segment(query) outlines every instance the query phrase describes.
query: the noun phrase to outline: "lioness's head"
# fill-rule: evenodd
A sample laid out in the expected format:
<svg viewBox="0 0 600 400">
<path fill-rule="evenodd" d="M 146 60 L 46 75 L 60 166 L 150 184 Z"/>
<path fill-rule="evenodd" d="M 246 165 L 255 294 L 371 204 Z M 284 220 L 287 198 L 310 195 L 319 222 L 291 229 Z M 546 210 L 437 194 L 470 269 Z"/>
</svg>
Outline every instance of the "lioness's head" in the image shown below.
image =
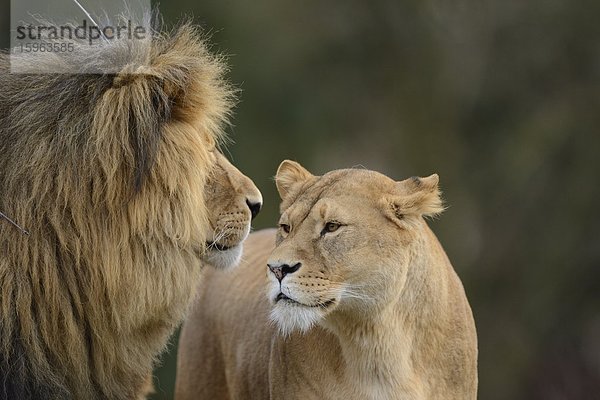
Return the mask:
<svg viewBox="0 0 600 400">
<path fill-rule="evenodd" d="M 305 330 L 337 310 L 361 310 L 366 313 L 370 306 L 381 307 L 398 294 L 406 277 L 408 260 L 415 255 L 423 235 L 424 217 L 437 214 L 443 209 L 438 186 L 438 176 L 434 174 L 425 178 L 412 178 L 397 182 L 377 172 L 355 169 L 337 170 L 320 177 L 314 176 L 297 163 L 285 160 L 279 167 L 276 177 L 276 185 L 282 199 L 281 212 L 276 247 L 268 261 L 269 299 L 273 303 L 272 318 L 284 334 L 296 329 Z"/>
</svg>

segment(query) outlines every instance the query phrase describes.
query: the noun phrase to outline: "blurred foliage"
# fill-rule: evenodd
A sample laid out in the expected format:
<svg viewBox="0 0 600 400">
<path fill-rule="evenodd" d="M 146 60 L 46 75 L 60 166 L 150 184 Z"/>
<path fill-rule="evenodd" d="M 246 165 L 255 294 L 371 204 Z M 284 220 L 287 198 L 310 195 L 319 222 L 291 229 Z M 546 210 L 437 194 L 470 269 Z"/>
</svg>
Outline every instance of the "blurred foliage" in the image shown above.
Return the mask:
<svg viewBox="0 0 600 400">
<path fill-rule="evenodd" d="M 235 164 L 256 181 L 266 199 L 265 210 L 256 220 L 257 229 L 277 223 L 278 201 L 272 178 L 281 159 L 295 158 L 317 174 L 337 168 L 361 165 L 398 178 L 439 172 L 449 209 L 432 225 L 463 281 L 477 321 L 480 350 L 480 398 L 493 400 L 592 399 L 600 393 L 600 193 L 599 179 L 600 113 L 600 1 L 561 0 L 349 1 L 330 2 L 279 0 L 248 1 L 238 0 L 201 1 L 172 0 L 160 5 L 168 25 L 189 14 L 211 34 L 216 49 L 230 55 L 231 79 L 243 90 L 231 131 L 230 155 Z M 175 340 L 157 373 L 158 392 L 154 399 L 169 399 L 173 394 Z M 1 13 L 0 24 L 6 33 L 7 13 Z"/>
</svg>

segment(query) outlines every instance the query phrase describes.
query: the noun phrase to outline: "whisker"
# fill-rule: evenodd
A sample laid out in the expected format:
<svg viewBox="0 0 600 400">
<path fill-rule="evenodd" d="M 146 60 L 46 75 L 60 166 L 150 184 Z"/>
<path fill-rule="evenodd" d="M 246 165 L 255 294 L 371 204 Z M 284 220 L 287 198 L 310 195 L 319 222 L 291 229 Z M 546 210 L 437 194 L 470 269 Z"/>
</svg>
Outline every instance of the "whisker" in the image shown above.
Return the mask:
<svg viewBox="0 0 600 400">
<path fill-rule="evenodd" d="M 230 227 L 226 227 L 219 231 L 218 231 L 211 243 L 207 249 L 208 250 L 224 251 L 217 247 L 219 241 L 225 239 L 229 238 L 232 234 L 233 233 L 231 228 Z"/>
<path fill-rule="evenodd" d="M 4 213 L 0 212 L 0 218 L 3 218 L 19 230 L 25 235 L 29 236 L 31 234 L 27 230 L 23 228 L 7 216 Z"/>
<path fill-rule="evenodd" d="M 98 27 L 100 26 L 92 17 L 88 11 L 84 8 L 78 0 L 73 0 L 76 5 L 81 9 L 90 20 L 92 23 Z M 108 43 L 108 41 L 103 32 L 101 32 L 103 40 L 107 43 Z"/>
</svg>

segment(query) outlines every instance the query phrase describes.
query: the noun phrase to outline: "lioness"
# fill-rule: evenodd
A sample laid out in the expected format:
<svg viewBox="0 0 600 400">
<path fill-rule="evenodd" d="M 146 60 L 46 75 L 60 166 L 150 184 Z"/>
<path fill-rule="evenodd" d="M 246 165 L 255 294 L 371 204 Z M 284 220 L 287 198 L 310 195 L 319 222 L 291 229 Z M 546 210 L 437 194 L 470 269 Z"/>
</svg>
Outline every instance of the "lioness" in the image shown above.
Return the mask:
<svg viewBox="0 0 600 400">
<path fill-rule="evenodd" d="M 196 306 L 184 328 L 180 343 L 176 399 L 344 399 L 429 399 L 458 400 L 475 399 L 477 390 L 477 338 L 472 314 L 461 283 L 441 246 L 423 218 L 441 213 L 442 209 L 437 175 L 397 182 L 377 172 L 353 169 L 333 171 L 321 177 L 314 176 L 297 163 L 284 160 L 277 173 L 276 182 L 282 201 L 279 229 L 257 232 L 248 239 L 242 265 L 231 273 L 207 269 Z"/>
</svg>

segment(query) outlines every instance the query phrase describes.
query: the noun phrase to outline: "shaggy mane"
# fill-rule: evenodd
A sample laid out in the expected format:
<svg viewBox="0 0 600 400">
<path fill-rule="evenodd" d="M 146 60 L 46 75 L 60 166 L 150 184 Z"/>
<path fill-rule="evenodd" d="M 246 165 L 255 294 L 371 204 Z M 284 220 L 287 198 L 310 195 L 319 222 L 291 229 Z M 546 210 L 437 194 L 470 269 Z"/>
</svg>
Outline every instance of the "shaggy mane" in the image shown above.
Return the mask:
<svg viewBox="0 0 600 400">
<path fill-rule="evenodd" d="M 29 237 L 5 219 L 0 220 L 0 399 L 130 399 L 136 397 L 173 328 L 181 321 L 199 276 L 199 257 L 206 239 L 207 213 L 203 191 L 212 163 L 209 151 L 224 138 L 223 129 L 235 95 L 224 79 L 226 67 L 221 58 L 210 53 L 200 31 L 187 22 L 169 32 L 154 31 L 148 40 L 120 41 L 92 48 L 78 42 L 77 59 L 81 74 L 10 74 L 10 61 L 16 66 L 35 62 L 40 68 L 54 71 L 67 61 L 59 55 L 47 53 L 36 57 L 0 55 L 0 211 L 29 232 Z M 120 73 L 106 73 L 117 65 Z"/>
</svg>

